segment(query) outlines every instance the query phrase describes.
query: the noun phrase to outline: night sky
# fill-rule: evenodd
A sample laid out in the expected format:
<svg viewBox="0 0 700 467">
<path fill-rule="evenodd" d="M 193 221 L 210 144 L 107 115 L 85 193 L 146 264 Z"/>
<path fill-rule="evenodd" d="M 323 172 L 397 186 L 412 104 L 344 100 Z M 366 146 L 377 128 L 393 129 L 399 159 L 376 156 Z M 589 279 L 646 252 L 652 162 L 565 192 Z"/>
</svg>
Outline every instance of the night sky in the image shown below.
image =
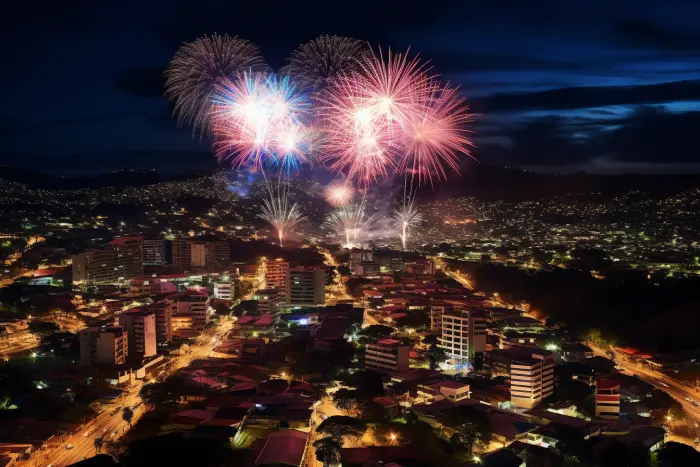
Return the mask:
<svg viewBox="0 0 700 467">
<path fill-rule="evenodd" d="M 279 2 L 222 0 L 170 1 L 55 1 L 18 1 L 0 17 L 0 34 L 4 45 L 0 116 L 0 163 L 57 173 L 93 173 L 122 168 L 148 168 L 176 172 L 215 166 L 207 142 L 193 138 L 188 128 L 177 129 L 168 103 L 162 96 L 162 73 L 179 44 L 213 32 L 235 34 L 257 43 L 269 64 L 277 69 L 296 46 L 321 34 L 350 35 L 386 49 L 419 51 L 445 79 L 461 86 L 473 110 L 481 115 L 474 125 L 475 157 L 485 164 L 517 166 L 545 172 L 584 170 L 591 172 L 700 172 L 700 152 L 695 141 L 700 132 L 700 2 L 693 0 L 530 0 L 436 0 L 415 2 L 380 0 Z"/>
</svg>

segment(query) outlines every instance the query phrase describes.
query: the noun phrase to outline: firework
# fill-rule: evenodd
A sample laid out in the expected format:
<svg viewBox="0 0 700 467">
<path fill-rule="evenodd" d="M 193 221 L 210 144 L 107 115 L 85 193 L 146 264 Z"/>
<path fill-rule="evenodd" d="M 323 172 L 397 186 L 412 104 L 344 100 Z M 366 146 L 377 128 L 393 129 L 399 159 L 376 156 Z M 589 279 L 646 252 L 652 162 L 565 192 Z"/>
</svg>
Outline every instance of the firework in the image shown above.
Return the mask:
<svg viewBox="0 0 700 467">
<path fill-rule="evenodd" d="M 336 76 L 358 70 L 360 63 L 369 53 L 369 49 L 364 42 L 352 38 L 337 36 L 323 35 L 298 47 L 287 60 L 288 64 L 283 68 L 283 72 L 290 75 L 303 87 L 318 90 L 326 86 L 329 80 Z"/>
<path fill-rule="evenodd" d="M 401 207 L 395 210 L 394 219 L 398 225 L 399 231 L 400 231 L 399 236 L 402 242 L 403 249 L 406 250 L 408 238 L 423 221 L 423 215 L 418 210 L 415 204 L 415 199 L 406 197 Z"/>
<path fill-rule="evenodd" d="M 287 237 L 304 218 L 297 203 L 290 203 L 286 190 L 281 188 L 275 193 L 271 188 L 269 198 L 263 201 L 262 213 L 258 216 L 270 224 L 277 232 L 279 243 L 282 247 L 284 242 Z"/>
<path fill-rule="evenodd" d="M 289 169 L 301 164 L 310 162 L 311 152 L 311 144 L 313 133 L 306 123 L 310 109 L 309 104 L 304 95 L 298 92 L 295 86 L 287 77 L 281 78 L 274 75 L 244 72 L 233 79 L 226 79 L 217 85 L 214 97 L 213 116 L 213 127 L 216 140 L 214 146 L 215 152 L 220 159 L 231 158 L 234 166 L 250 166 L 261 168 L 265 162 L 282 165 Z"/>
<path fill-rule="evenodd" d="M 402 123 L 406 139 L 406 146 L 399 164 L 400 169 L 419 183 L 428 181 L 432 184 L 434 175 L 438 180 L 447 178 L 446 167 L 459 172 L 459 153 L 470 154 L 468 149 L 471 144 L 465 124 L 473 119 L 457 90 L 448 86 L 431 85 L 431 90 L 425 104 L 414 111 L 409 113 Z"/>
<path fill-rule="evenodd" d="M 174 104 L 174 112 L 180 123 L 190 124 L 193 128 L 193 132 L 203 134 L 209 131 L 212 98 L 217 82 L 230 77 L 243 70 L 263 70 L 265 66 L 257 46 L 246 40 L 231 36 L 215 34 L 211 36 L 205 36 L 193 42 L 183 44 L 170 62 L 166 72 L 165 96 Z"/>
<path fill-rule="evenodd" d="M 373 216 L 367 216 L 364 207 L 364 202 L 357 205 L 351 205 L 340 208 L 329 215 L 326 221 L 326 225 L 336 232 L 339 237 L 345 237 L 345 243 L 344 247 L 349 248 L 355 247 L 360 239 L 365 235 L 371 226 L 374 220 Z"/>
<path fill-rule="evenodd" d="M 334 181 L 325 188 L 325 198 L 328 203 L 335 207 L 342 207 L 347 205 L 352 199 L 354 194 L 354 190 L 351 185 L 346 182 L 348 181 Z"/>
</svg>

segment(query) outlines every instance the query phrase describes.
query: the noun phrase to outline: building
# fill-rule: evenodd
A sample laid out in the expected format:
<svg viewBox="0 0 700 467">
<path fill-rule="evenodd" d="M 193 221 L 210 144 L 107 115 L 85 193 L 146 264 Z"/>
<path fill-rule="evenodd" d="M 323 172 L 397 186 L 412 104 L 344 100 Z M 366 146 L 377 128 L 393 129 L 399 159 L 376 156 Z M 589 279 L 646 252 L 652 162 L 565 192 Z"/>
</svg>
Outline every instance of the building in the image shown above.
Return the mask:
<svg viewBox="0 0 700 467">
<path fill-rule="evenodd" d="M 239 337 L 246 338 L 255 338 L 274 335 L 275 327 L 277 320 L 270 314 L 264 314 L 259 316 L 243 316 L 234 323 L 233 328 Z"/>
<path fill-rule="evenodd" d="M 485 354 L 485 364 L 491 371 L 492 375 L 503 376 L 508 376 L 510 380 L 510 394 L 511 402 L 520 408 L 532 408 L 536 406 L 544 399 L 552 395 L 554 387 L 554 376 L 555 354 L 550 351 L 533 348 L 515 346 L 506 350 L 494 350 Z"/>
<path fill-rule="evenodd" d="M 166 240 L 159 238 L 150 239 L 146 238 L 143 241 L 143 266 L 161 266 L 166 264 Z"/>
<path fill-rule="evenodd" d="M 271 313 L 272 314 L 279 312 L 281 305 L 283 305 L 284 301 L 283 297 L 278 289 L 270 288 L 272 289 L 261 289 L 256 291 L 253 296 L 253 300 L 257 301 L 257 312 L 261 314 Z"/>
<path fill-rule="evenodd" d="M 180 238 L 172 240 L 172 259 L 173 267 L 179 270 L 206 269 L 211 270 L 225 268 L 230 265 L 230 246 L 227 241 L 211 239 L 205 239 Z"/>
<path fill-rule="evenodd" d="M 79 334 L 81 361 L 81 365 L 89 366 L 92 365 L 120 365 L 126 363 L 128 355 L 128 338 L 126 330 L 120 327 L 110 327 L 96 328 L 94 327 L 81 330 Z"/>
<path fill-rule="evenodd" d="M 209 297 L 205 294 L 192 291 L 188 291 L 171 295 L 163 300 L 169 304 L 171 313 L 172 333 L 173 337 L 189 338 L 194 337 L 204 330 L 209 321 Z"/>
<path fill-rule="evenodd" d="M 233 282 L 216 282 L 214 285 L 214 289 L 213 294 L 214 298 L 224 300 L 233 300 L 234 296 L 234 290 L 235 290 Z"/>
<path fill-rule="evenodd" d="M 317 306 L 325 304 L 325 287 L 326 275 L 325 268 L 320 267 L 310 268 L 299 267 L 293 268 L 289 271 L 289 287 L 290 305 L 295 306 Z"/>
<path fill-rule="evenodd" d="M 479 310 L 457 306 L 444 309 L 441 322 L 441 335 L 438 339 L 438 347 L 444 349 L 454 366 L 458 367 L 473 362 L 476 357 L 482 355 L 486 348 L 486 321 L 484 313 Z"/>
<path fill-rule="evenodd" d="M 155 315 L 156 344 L 160 345 L 164 345 L 171 341 L 173 336 L 172 333 L 172 305 L 164 301 L 148 305 L 145 309 L 152 311 Z"/>
<path fill-rule="evenodd" d="M 127 310 L 119 314 L 119 326 L 127 331 L 128 339 L 128 352 L 129 358 L 133 361 L 142 361 L 144 358 L 156 355 L 157 334 L 156 327 L 156 312 L 145 309 L 134 308 L 136 309 Z"/>
<path fill-rule="evenodd" d="M 434 383 L 418 384 L 416 389 L 419 396 L 423 397 L 433 402 L 445 399 L 455 402 L 461 401 L 470 397 L 470 385 L 456 381 L 450 380 L 443 380 Z"/>
<path fill-rule="evenodd" d="M 612 380 L 598 379 L 595 383 L 595 416 L 602 419 L 618 419 L 620 414 L 620 391 L 621 385 L 620 381 Z"/>
<path fill-rule="evenodd" d="M 143 256 L 142 241 L 140 237 L 123 237 L 116 238 L 102 249 L 96 250 L 90 250 L 72 256 L 72 272 L 74 284 L 102 285 L 122 283 L 128 280 L 143 274 Z"/>
<path fill-rule="evenodd" d="M 398 340 L 386 338 L 367 345 L 365 352 L 365 368 L 384 372 L 388 371 L 401 372 L 409 370 L 409 346 Z"/>
<path fill-rule="evenodd" d="M 284 304 L 288 304 L 290 299 L 289 294 L 290 270 L 289 262 L 279 259 L 271 260 L 265 262 L 265 272 L 266 288 L 268 289 L 273 288 L 278 290 Z"/>
<path fill-rule="evenodd" d="M 563 343 L 561 346 L 562 359 L 568 362 L 584 362 L 588 359 L 593 358 L 593 353 L 591 348 L 583 344 L 579 343 Z"/>
</svg>

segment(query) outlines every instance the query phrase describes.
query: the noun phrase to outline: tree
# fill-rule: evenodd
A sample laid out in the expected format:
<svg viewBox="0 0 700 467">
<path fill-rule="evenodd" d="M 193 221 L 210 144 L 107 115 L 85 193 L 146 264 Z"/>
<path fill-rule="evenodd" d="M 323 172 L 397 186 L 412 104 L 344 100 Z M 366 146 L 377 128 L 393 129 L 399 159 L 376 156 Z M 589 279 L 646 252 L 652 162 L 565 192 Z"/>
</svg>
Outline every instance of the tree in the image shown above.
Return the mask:
<svg viewBox="0 0 700 467">
<path fill-rule="evenodd" d="M 316 440 L 313 444 L 317 460 L 323 463 L 325 467 L 337 465 L 340 463 L 340 453 L 341 445 L 339 441 L 331 437 L 327 437 Z"/>
<path fill-rule="evenodd" d="M 667 442 L 658 452 L 658 457 L 659 467 L 692 467 L 700 465 L 700 454 L 692 447 L 676 442 Z"/>
<path fill-rule="evenodd" d="M 217 316 L 228 316 L 231 312 L 231 310 L 229 306 L 222 302 L 219 302 L 214 304 L 214 310 Z"/>
<path fill-rule="evenodd" d="M 348 436 L 358 438 L 366 431 L 366 423 L 359 419 L 346 416 L 331 416 L 325 420 L 318 426 L 317 431 L 320 433 L 328 434 L 340 443 L 342 443 L 344 437 Z"/>
<path fill-rule="evenodd" d="M 60 331 L 60 327 L 54 323 L 50 322 L 36 321 L 31 321 L 28 326 L 30 331 L 37 334 L 44 336 Z"/>
<path fill-rule="evenodd" d="M 655 413 L 656 418 L 664 419 L 666 416 L 670 416 L 674 419 L 678 419 L 683 417 L 683 408 L 679 403 L 665 392 L 654 388 L 651 392 L 650 396 L 644 404 Z"/>
<path fill-rule="evenodd" d="M 452 427 L 457 430 L 451 441 L 463 447 L 470 454 L 476 444 L 484 444 L 491 440 L 491 428 L 488 419 L 484 413 L 479 409 L 467 406 L 459 406 L 446 410 L 444 414 L 447 425 Z"/>
<path fill-rule="evenodd" d="M 436 370 L 442 362 L 447 361 L 448 357 L 445 351 L 434 343 L 430 347 L 427 353 L 427 357 L 429 361 L 430 369 L 432 370 Z"/>
<path fill-rule="evenodd" d="M 349 375 L 346 379 L 347 384 L 355 388 L 358 392 L 358 398 L 362 398 L 371 399 L 371 398 L 384 395 L 385 391 L 382 379 L 382 375 L 378 372 L 373 370 L 361 370 Z"/>
<path fill-rule="evenodd" d="M 127 422 L 131 428 L 131 426 L 132 420 L 134 415 L 133 410 L 129 407 L 128 406 L 123 408 L 122 415 L 123 420 Z"/>
<path fill-rule="evenodd" d="M 102 436 L 99 436 L 94 439 L 94 445 L 97 453 L 99 453 L 101 450 L 103 446 L 104 440 Z"/>
<path fill-rule="evenodd" d="M 372 343 L 377 340 L 389 337 L 394 331 L 392 327 L 381 325 L 372 325 L 362 329 L 358 333 L 358 342 L 362 344 Z"/>
</svg>

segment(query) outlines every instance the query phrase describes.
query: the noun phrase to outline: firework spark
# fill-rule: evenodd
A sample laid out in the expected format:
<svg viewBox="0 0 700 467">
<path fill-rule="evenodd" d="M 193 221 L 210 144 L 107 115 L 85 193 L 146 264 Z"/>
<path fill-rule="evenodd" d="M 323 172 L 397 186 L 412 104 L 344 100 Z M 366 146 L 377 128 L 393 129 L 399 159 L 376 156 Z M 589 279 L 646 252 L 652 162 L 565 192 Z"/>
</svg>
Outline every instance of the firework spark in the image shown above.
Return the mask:
<svg viewBox="0 0 700 467">
<path fill-rule="evenodd" d="M 346 181 L 334 181 L 326 187 L 324 195 L 327 202 L 334 207 L 342 207 L 347 205 L 352 199 L 354 195 L 354 188 Z"/>
<path fill-rule="evenodd" d="M 264 200 L 261 214 L 258 216 L 270 224 L 277 232 L 279 243 L 283 247 L 284 241 L 300 222 L 305 219 L 301 212 L 299 205 L 296 203 L 290 203 L 286 189 L 280 187 L 276 193 L 270 188 L 269 199 Z"/>
<path fill-rule="evenodd" d="M 358 70 L 361 62 L 370 52 L 368 47 L 364 42 L 351 38 L 339 36 L 323 35 L 298 47 L 287 60 L 288 64 L 282 69 L 283 73 L 291 75 L 302 87 L 311 89 L 316 91 L 325 87 L 331 78 Z"/>
<path fill-rule="evenodd" d="M 394 219 L 398 225 L 400 238 L 402 243 L 403 250 L 406 250 L 408 238 L 415 232 L 415 230 L 424 220 L 423 216 L 417 208 L 415 204 L 415 198 L 411 198 L 405 197 L 402 206 L 394 211 Z"/>
<path fill-rule="evenodd" d="M 257 47 L 252 42 L 236 37 L 215 34 L 211 36 L 205 36 L 190 43 L 183 44 L 170 62 L 166 72 L 165 96 L 174 104 L 174 112 L 180 123 L 191 124 L 194 133 L 206 134 L 209 130 L 212 98 L 217 82 L 230 77 L 244 70 L 263 70 L 265 65 Z"/>
<path fill-rule="evenodd" d="M 344 248 L 354 248 L 362 238 L 366 235 L 374 220 L 374 216 L 368 216 L 365 211 L 364 203 L 346 206 L 340 208 L 329 215 L 325 223 L 330 228 L 335 231 L 336 235 L 345 238 Z"/>
<path fill-rule="evenodd" d="M 304 95 L 298 92 L 294 84 L 286 77 L 280 78 L 274 75 L 244 72 L 232 80 L 227 78 L 218 85 L 214 98 L 213 117 L 213 127 L 216 138 L 214 149 L 219 159 L 232 158 L 232 164 L 237 167 L 244 166 L 262 167 L 265 162 L 283 166 L 289 169 L 311 161 L 311 142 L 313 133 L 306 123 L 310 110 L 310 106 Z"/>
</svg>

